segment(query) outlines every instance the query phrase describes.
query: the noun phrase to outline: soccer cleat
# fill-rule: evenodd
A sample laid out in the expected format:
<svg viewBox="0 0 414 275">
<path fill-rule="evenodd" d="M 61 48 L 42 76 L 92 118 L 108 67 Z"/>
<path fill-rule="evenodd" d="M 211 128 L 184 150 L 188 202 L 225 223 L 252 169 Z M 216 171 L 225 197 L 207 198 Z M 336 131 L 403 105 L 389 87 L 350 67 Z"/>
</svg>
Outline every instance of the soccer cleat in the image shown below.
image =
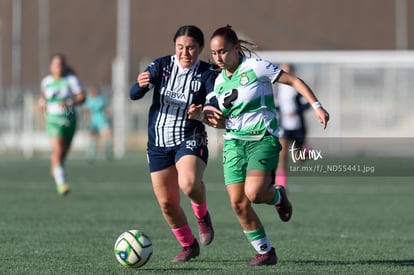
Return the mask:
<svg viewBox="0 0 414 275">
<path fill-rule="evenodd" d="M 65 184 L 61 184 L 57 185 L 57 190 L 58 194 L 63 196 L 67 195 L 70 191 L 70 189 L 69 185 Z"/>
<path fill-rule="evenodd" d="M 173 262 L 186 262 L 193 258 L 195 258 L 199 256 L 200 252 L 200 248 L 198 243 L 196 239 L 195 238 L 193 244 L 189 246 L 183 247 L 181 252 L 173 259 Z"/>
<path fill-rule="evenodd" d="M 271 247 L 273 248 L 268 252 L 264 254 L 256 254 L 255 258 L 254 258 L 250 261 L 246 263 L 246 266 L 252 266 L 271 265 L 276 265 L 278 261 L 278 259 L 276 253 L 275 248 Z"/>
<path fill-rule="evenodd" d="M 199 238 L 202 245 L 208 245 L 213 241 L 214 237 L 214 231 L 209 212 L 207 212 L 207 213 L 203 218 L 197 219 L 197 223 L 199 234 Z"/>
<path fill-rule="evenodd" d="M 278 213 L 281 220 L 285 222 L 289 221 L 292 215 L 292 206 L 288 199 L 286 191 L 284 187 L 282 186 L 276 186 L 276 190 L 277 190 L 280 192 L 281 196 L 281 201 L 279 204 L 275 205 L 275 207 Z"/>
</svg>

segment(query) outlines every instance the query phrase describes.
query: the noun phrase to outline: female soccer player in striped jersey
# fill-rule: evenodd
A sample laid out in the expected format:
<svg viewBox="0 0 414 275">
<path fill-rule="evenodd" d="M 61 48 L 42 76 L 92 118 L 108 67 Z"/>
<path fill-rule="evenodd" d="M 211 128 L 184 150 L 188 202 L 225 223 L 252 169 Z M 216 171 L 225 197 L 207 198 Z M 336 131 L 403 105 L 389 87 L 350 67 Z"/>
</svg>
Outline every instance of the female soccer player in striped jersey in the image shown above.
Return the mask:
<svg viewBox="0 0 414 275">
<path fill-rule="evenodd" d="M 281 220 L 285 222 L 290 220 L 292 213 L 292 207 L 287 197 L 284 187 L 274 185 L 275 173 L 281 147 L 277 137 L 278 124 L 276 114 L 272 84 L 278 82 L 291 85 L 309 101 L 315 109 L 316 118 L 326 127 L 329 116 L 309 87 L 301 80 L 295 76 L 284 72 L 274 64 L 257 58 L 251 58 L 246 56 L 250 52 L 238 38 L 236 33 L 229 25 L 218 29 L 214 32 L 210 40 L 211 53 L 214 61 L 222 70 L 215 82 L 215 93 L 221 112 L 225 119 L 224 123 L 219 123 L 205 111 L 206 121 L 210 126 L 225 128 L 223 155 L 223 160 L 225 183 L 232 207 L 243 230 L 245 236 L 257 252 L 256 256 L 250 261 L 245 264 L 249 266 L 272 265 L 277 263 L 277 255 L 266 235 L 263 225 L 251 204 L 268 204 L 275 207 Z M 193 105 L 190 109 L 190 117 L 199 117 L 200 109 Z"/>
<path fill-rule="evenodd" d="M 310 105 L 303 96 L 296 91 L 292 86 L 281 84 L 277 84 L 274 91 L 278 113 L 279 131 L 279 140 L 282 147 L 280 154 L 278 166 L 276 172 L 276 184 L 286 188 L 287 180 L 287 169 L 286 169 L 288 157 L 288 152 L 291 150 L 302 150 L 306 149 L 305 142 L 307 132 L 304 114 L 310 107 Z M 280 67 L 284 72 L 294 74 L 294 65 L 285 63 L 280 65 Z"/>
<path fill-rule="evenodd" d="M 202 31 L 196 26 L 189 25 L 178 28 L 173 40 L 175 44 L 175 55 L 170 55 L 159 58 L 152 62 L 137 78 L 137 83 L 130 89 L 130 96 L 132 100 L 138 100 L 153 88 L 153 98 L 149 113 L 147 153 L 152 184 L 154 192 L 164 217 L 182 248 L 181 252 L 174 258 L 173 262 L 185 262 L 199 255 L 199 245 L 190 228 L 185 214 L 180 205 L 180 189 L 191 201 L 193 211 L 197 219 L 200 242 L 204 245 L 210 244 L 215 236 L 210 216 L 207 207 L 205 186 L 202 180 L 208 157 L 207 137 L 203 123 L 199 120 L 188 118 L 188 109 L 191 104 L 204 105 L 209 93 L 213 93 L 214 81 L 217 75 L 211 65 L 198 59 L 204 45 L 204 37 Z"/>
</svg>

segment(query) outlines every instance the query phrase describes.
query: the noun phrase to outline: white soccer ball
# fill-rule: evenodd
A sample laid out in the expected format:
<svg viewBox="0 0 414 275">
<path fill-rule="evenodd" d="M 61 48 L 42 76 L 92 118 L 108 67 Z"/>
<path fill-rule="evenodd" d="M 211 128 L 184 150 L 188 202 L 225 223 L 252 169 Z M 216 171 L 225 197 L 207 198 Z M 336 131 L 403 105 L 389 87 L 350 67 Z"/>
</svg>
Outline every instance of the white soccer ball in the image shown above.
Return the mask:
<svg viewBox="0 0 414 275">
<path fill-rule="evenodd" d="M 126 267 L 133 268 L 137 268 L 142 266 L 146 264 L 152 255 L 153 251 L 152 243 L 150 239 L 143 231 L 139 230 L 129 230 L 122 233 L 117 239 L 115 243 L 114 250 L 115 256 L 118 262 L 122 265 Z"/>
</svg>

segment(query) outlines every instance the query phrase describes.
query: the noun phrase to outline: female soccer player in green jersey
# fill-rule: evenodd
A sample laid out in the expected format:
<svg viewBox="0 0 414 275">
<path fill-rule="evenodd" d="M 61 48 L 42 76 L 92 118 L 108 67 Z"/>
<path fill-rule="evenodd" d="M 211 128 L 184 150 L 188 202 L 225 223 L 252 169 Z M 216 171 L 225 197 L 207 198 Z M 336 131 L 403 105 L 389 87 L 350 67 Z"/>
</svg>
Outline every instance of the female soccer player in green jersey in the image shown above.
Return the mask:
<svg viewBox="0 0 414 275">
<path fill-rule="evenodd" d="M 326 127 L 329 119 L 329 115 L 319 102 L 313 92 L 304 82 L 294 75 L 284 72 L 277 66 L 267 61 L 245 56 L 249 51 L 238 38 L 236 33 L 229 25 L 218 29 L 214 32 L 210 40 L 211 53 L 215 63 L 223 70 L 216 79 L 214 89 L 221 112 L 215 112 L 205 109 L 204 113 L 200 113 L 200 106 L 193 106 L 189 111 L 190 117 L 204 117 L 204 122 L 211 126 L 226 129 L 224 137 L 223 160 L 225 183 L 232 207 L 243 230 L 245 235 L 257 252 L 256 256 L 250 261 L 245 264 L 249 266 L 272 265 L 277 264 L 277 255 L 266 235 L 264 228 L 258 216 L 252 207 L 252 203 L 273 205 L 276 209 L 281 220 L 285 222 L 289 221 L 292 215 L 292 208 L 283 186 L 276 186 L 274 180 L 281 147 L 277 135 L 278 129 L 272 83 L 278 82 L 292 86 L 310 102 L 314 108 L 318 120 Z M 219 119 L 218 113 L 224 115 L 224 121 Z"/>
<path fill-rule="evenodd" d="M 74 73 L 72 69 L 68 66 L 65 56 L 61 54 L 57 54 L 52 57 L 50 64 L 50 73 L 41 81 L 41 95 L 39 101 L 40 106 L 42 110 L 46 115 L 46 129 L 52 146 L 50 171 L 56 183 L 58 194 L 65 195 L 71 190 L 66 182 L 64 162 L 69 151 L 72 140 L 76 130 L 76 114 L 75 106 L 83 103 L 85 99 L 85 93 L 79 80 Z"/>
</svg>

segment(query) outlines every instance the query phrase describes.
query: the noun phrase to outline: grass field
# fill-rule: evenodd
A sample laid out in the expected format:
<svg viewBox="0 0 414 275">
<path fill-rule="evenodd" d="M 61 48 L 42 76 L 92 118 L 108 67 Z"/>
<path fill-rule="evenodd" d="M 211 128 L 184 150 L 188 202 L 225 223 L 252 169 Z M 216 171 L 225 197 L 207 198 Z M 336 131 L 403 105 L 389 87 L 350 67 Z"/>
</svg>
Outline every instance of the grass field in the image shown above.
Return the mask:
<svg viewBox="0 0 414 275">
<path fill-rule="evenodd" d="M 294 214 L 290 223 L 282 223 L 272 207 L 262 204 L 255 207 L 262 218 L 268 236 L 278 252 L 279 262 L 277 266 L 248 268 L 243 265 L 255 255 L 253 249 L 244 237 L 229 204 L 222 181 L 222 169 L 219 161 L 211 161 L 205 175 L 208 193 L 208 201 L 216 232 L 216 239 L 210 246 L 202 248 L 200 257 L 187 263 L 172 263 L 171 259 L 181 250 L 162 217 L 154 198 L 149 180 L 145 154 L 133 153 L 124 159 L 111 162 L 100 160 L 92 164 L 72 154 L 67 163 L 68 180 L 72 187 L 72 193 L 64 198 L 58 196 L 48 172 L 48 161 L 46 157 L 37 157 L 31 160 L 24 160 L 13 157 L 0 156 L 0 274 L 264 274 L 414 274 L 414 177 L 376 176 L 298 176 L 289 178 L 289 194 L 294 207 Z M 118 264 L 113 253 L 113 245 L 118 235 L 126 229 L 142 229 L 152 238 L 154 254 L 149 263 L 138 270 L 127 269 Z M 189 201 L 183 197 L 182 204 L 186 210 L 191 225 L 196 234 L 195 219 L 191 214 Z"/>
</svg>

